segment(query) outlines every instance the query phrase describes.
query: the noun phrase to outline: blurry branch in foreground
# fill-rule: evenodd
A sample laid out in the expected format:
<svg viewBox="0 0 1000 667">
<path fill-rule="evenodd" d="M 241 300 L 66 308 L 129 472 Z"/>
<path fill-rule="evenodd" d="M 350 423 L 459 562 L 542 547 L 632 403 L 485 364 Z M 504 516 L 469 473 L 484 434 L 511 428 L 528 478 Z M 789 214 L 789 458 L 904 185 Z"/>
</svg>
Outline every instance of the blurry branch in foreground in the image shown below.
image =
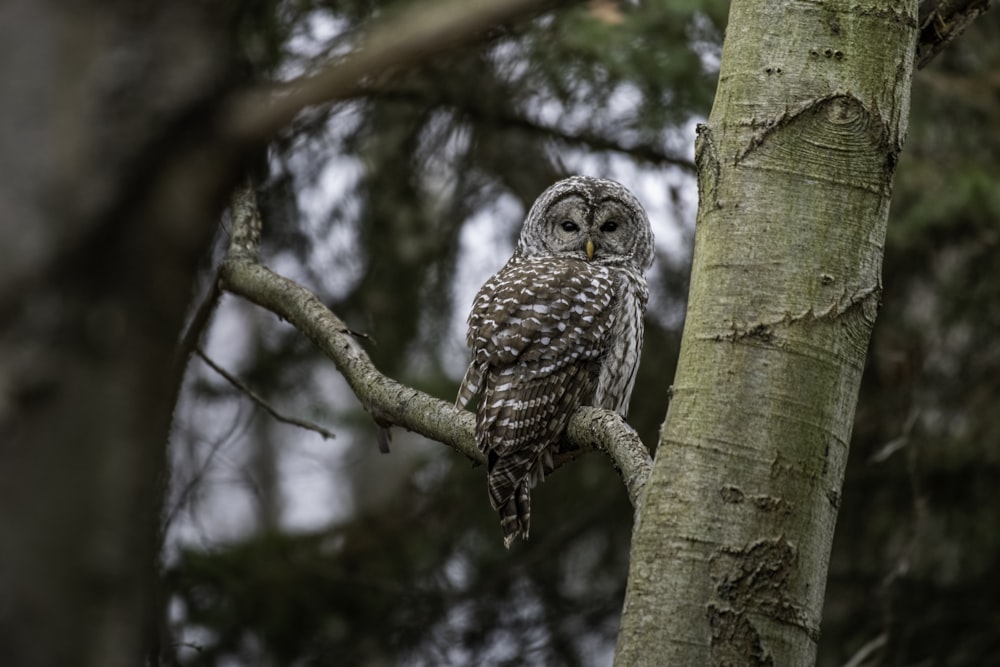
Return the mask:
<svg viewBox="0 0 1000 667">
<path fill-rule="evenodd" d="M 659 166 L 673 165 L 694 173 L 695 165 L 692 159 L 662 149 L 657 145 L 646 142 L 623 143 L 611 137 L 593 131 L 570 131 L 555 125 L 550 125 L 503 107 L 490 104 L 472 95 L 461 97 L 454 95 L 440 99 L 431 98 L 417 90 L 409 90 L 396 87 L 372 90 L 382 99 L 397 100 L 422 105 L 445 105 L 463 115 L 481 122 L 498 124 L 574 146 L 581 146 L 598 152 L 614 152 L 629 156 L 637 161 Z"/>
<path fill-rule="evenodd" d="M 474 437 L 475 419 L 472 413 L 456 408 L 452 404 L 400 384 L 379 372 L 348 327 L 311 292 L 302 286 L 271 271 L 260 263 L 259 248 L 261 221 L 253 188 L 248 184 L 238 188 L 231 199 L 232 227 L 230 244 L 220 270 L 220 279 L 223 288 L 271 311 L 294 326 L 331 359 L 363 406 L 378 423 L 399 426 L 451 447 L 479 465 L 486 459 L 476 445 Z M 554 460 L 556 467 L 594 448 L 602 449 L 611 457 L 621 474 L 633 506 L 637 508 L 652 465 L 648 451 L 635 432 L 615 413 L 595 408 L 582 408 L 571 417 L 566 438 L 574 448 Z"/>
<path fill-rule="evenodd" d="M 278 87 L 269 86 L 242 94 L 232 101 L 222 125 L 238 140 L 269 137 L 288 125 L 301 110 L 310 106 L 348 99 L 359 95 L 382 76 L 399 68 L 412 67 L 414 63 L 480 37 L 491 29 L 558 4 L 560 0 L 439 0 L 435 2 L 415 3 L 380 21 L 358 41 L 349 53 L 334 60 L 316 73 L 306 75 Z"/>
</svg>

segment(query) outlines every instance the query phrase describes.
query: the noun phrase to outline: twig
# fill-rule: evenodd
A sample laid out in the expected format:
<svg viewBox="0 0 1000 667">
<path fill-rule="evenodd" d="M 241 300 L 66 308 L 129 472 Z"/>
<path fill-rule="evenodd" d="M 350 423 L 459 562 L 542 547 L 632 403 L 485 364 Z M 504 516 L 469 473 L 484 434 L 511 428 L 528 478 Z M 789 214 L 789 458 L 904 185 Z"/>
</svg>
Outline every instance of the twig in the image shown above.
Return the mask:
<svg viewBox="0 0 1000 667">
<path fill-rule="evenodd" d="M 213 277 L 208 291 L 202 299 L 181 339 L 177 349 L 175 364 L 175 373 L 183 373 L 191 356 L 197 348 L 221 297 L 222 292 L 219 286 L 219 279 L 217 273 Z"/>
<path fill-rule="evenodd" d="M 176 494 L 176 499 L 172 506 L 164 510 L 160 528 L 161 534 L 166 534 L 180 512 L 187 508 L 195 491 L 203 482 L 213 461 L 223 447 L 231 440 L 241 427 L 239 420 L 234 419 L 229 429 L 224 433 L 216 437 L 209 445 L 208 452 L 202 459 L 194 471 Z"/>
<path fill-rule="evenodd" d="M 378 423 L 400 426 L 451 447 L 476 463 L 485 463 L 485 457 L 475 444 L 473 413 L 455 408 L 452 404 L 400 384 L 380 373 L 352 335 L 350 329 L 309 290 L 249 259 L 255 253 L 242 251 L 224 259 L 221 273 L 224 288 L 269 310 L 294 326 L 330 357 L 364 407 Z M 620 471 L 634 506 L 638 508 L 642 490 L 651 470 L 651 460 L 647 450 L 634 431 L 615 412 L 583 407 L 571 417 L 566 438 L 577 450 L 569 458 L 598 447 L 606 451 Z M 237 209 L 248 213 L 233 216 L 234 234 L 248 235 L 238 230 L 239 226 L 250 224 L 254 217 L 248 211 L 255 209 L 253 188 L 244 187 L 234 196 L 242 201 Z"/>
<path fill-rule="evenodd" d="M 277 410 L 244 383 L 209 358 L 200 348 L 196 348 L 195 353 L 211 368 L 278 421 L 319 433 L 325 439 L 335 439 L 335 434 L 331 431 L 310 421 L 284 415 Z"/>
<path fill-rule="evenodd" d="M 843 667 L 859 667 L 872 655 L 887 644 L 888 638 L 886 634 L 882 633 L 862 646 L 848 662 L 843 665 Z"/>
</svg>

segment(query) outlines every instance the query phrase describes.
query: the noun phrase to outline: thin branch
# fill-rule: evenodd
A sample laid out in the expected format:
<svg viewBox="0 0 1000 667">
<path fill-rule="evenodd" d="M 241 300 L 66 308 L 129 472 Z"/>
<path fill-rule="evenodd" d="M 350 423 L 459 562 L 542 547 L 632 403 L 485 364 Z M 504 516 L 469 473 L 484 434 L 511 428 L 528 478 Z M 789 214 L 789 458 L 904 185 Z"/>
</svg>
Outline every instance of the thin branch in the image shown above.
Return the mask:
<svg viewBox="0 0 1000 667">
<path fill-rule="evenodd" d="M 271 415 L 275 420 L 319 433 L 325 439 L 335 439 L 335 434 L 331 431 L 310 421 L 285 415 L 276 409 L 244 383 L 209 358 L 201 349 L 197 348 L 195 352 L 207 365 L 245 395 Z"/>
<path fill-rule="evenodd" d="M 400 384 L 380 373 L 345 324 L 306 288 L 271 271 L 253 260 L 257 250 L 243 245 L 240 252 L 227 256 L 222 265 L 223 287 L 273 312 L 299 330 L 332 360 L 364 407 L 378 423 L 400 426 L 451 447 L 475 463 L 485 463 L 485 457 L 476 445 L 474 436 L 475 422 L 473 413 L 456 408 L 452 404 Z M 606 451 L 621 473 L 634 507 L 638 507 L 642 490 L 653 466 L 648 451 L 636 434 L 616 413 L 594 408 L 582 408 L 571 417 L 566 440 L 576 449 L 557 464 L 598 447 Z M 253 188 L 243 187 L 234 195 L 239 205 L 234 207 L 233 234 L 246 238 L 255 237 L 238 228 L 256 220 Z"/>
<path fill-rule="evenodd" d="M 974 20 L 990 9 L 992 0 L 940 0 L 936 2 L 922 2 L 920 18 L 920 32 L 917 45 L 917 69 L 923 69 L 927 65 L 956 38 L 963 33 Z"/>
<path fill-rule="evenodd" d="M 208 441 L 199 438 L 197 444 L 208 444 L 208 451 L 197 464 L 197 468 L 189 474 L 187 480 L 176 494 L 176 499 L 172 505 L 164 510 L 160 528 L 161 534 L 166 534 L 169 530 L 179 513 L 187 509 L 193 503 L 192 498 L 207 476 L 210 467 L 223 447 L 240 434 L 241 430 L 246 430 L 238 414 L 233 419 L 227 431 Z M 188 456 L 194 461 L 195 456 L 194 452 L 188 452 Z M 172 478 L 177 473 L 171 472 Z"/>
<path fill-rule="evenodd" d="M 492 28 L 536 13 L 555 4 L 555 0 L 441 0 L 437 2 L 417 3 L 379 22 L 364 36 L 350 53 L 335 61 L 317 73 L 302 77 L 279 88 L 269 87 L 244 94 L 233 100 L 223 125 L 237 138 L 244 140 L 271 136 L 287 124 L 306 107 L 355 97 L 364 92 L 367 83 L 399 67 L 408 67 L 424 59 L 473 40 Z"/>
<path fill-rule="evenodd" d="M 641 161 L 656 165 L 668 164 L 683 168 L 693 173 L 695 166 L 692 160 L 667 153 L 652 145 L 641 143 L 630 145 L 621 143 L 611 138 L 590 131 L 572 132 L 539 123 L 520 115 L 504 111 L 488 116 L 483 112 L 482 118 L 489 118 L 523 130 L 548 136 L 554 139 L 600 151 L 615 152 L 627 155 Z M 466 112 L 482 111 L 466 108 Z"/>
<path fill-rule="evenodd" d="M 386 88 L 377 92 L 380 97 L 420 103 L 436 103 L 450 106 L 460 113 L 482 121 L 500 124 L 534 134 L 597 151 L 622 153 L 640 161 L 655 165 L 673 165 L 694 173 L 695 167 L 694 162 L 688 158 L 671 154 L 647 143 L 626 144 L 601 134 L 588 131 L 572 132 L 554 126 L 543 124 L 505 108 L 492 106 L 486 109 L 480 100 L 470 99 L 456 99 L 434 100 L 415 91 Z"/>
<path fill-rule="evenodd" d="M 862 646 L 856 653 L 843 667 L 860 667 L 870 657 L 886 645 L 888 638 L 887 633 L 882 633 Z"/>
<path fill-rule="evenodd" d="M 251 179 L 246 179 L 239 187 L 234 190 L 230 198 L 230 218 L 231 225 L 230 240 L 225 259 L 243 259 L 253 262 L 259 262 L 262 222 L 256 200 L 256 194 Z"/>
<path fill-rule="evenodd" d="M 671 165 L 680 167 L 693 173 L 695 169 L 694 162 L 686 158 L 672 155 L 653 146 L 645 143 L 630 145 L 624 144 L 607 137 L 590 132 L 580 132 L 576 133 L 564 131 L 553 127 L 537 124 L 532 121 L 522 117 L 511 116 L 509 122 L 524 129 L 549 135 L 554 138 L 569 143 L 585 146 L 598 151 L 617 152 L 631 157 L 637 160 L 655 165 Z"/>
<path fill-rule="evenodd" d="M 218 304 L 222 293 L 219 283 L 218 275 L 214 275 L 208 291 L 202 299 L 180 341 L 176 352 L 175 373 L 179 381 L 192 355 L 196 350 Z"/>
<path fill-rule="evenodd" d="M 294 282 L 246 259 L 228 258 L 222 264 L 224 288 L 269 310 L 296 327 L 332 360 L 366 410 L 380 423 L 397 425 L 419 433 L 452 447 L 476 463 L 485 463 L 485 458 L 474 443 L 474 418 L 472 414 L 387 378 L 377 371 L 368 356 L 351 334 L 349 328 L 308 290 Z"/>
</svg>

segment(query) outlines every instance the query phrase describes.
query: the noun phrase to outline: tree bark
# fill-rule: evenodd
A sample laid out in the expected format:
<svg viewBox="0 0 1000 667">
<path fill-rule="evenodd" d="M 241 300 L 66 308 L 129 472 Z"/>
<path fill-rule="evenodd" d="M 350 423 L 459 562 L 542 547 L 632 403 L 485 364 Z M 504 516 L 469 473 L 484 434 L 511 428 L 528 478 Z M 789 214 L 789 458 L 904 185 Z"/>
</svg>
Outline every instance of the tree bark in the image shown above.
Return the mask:
<svg viewBox="0 0 1000 667">
<path fill-rule="evenodd" d="M 696 150 L 700 198 L 688 309 L 674 387 L 653 470 L 634 530 L 629 578 L 615 665 L 809 665 L 814 664 L 827 569 L 860 380 L 881 291 L 881 263 L 893 172 L 905 132 L 917 31 L 915 1 L 792 3 L 733 0 L 716 98 L 708 124 L 699 128 Z"/>
</svg>

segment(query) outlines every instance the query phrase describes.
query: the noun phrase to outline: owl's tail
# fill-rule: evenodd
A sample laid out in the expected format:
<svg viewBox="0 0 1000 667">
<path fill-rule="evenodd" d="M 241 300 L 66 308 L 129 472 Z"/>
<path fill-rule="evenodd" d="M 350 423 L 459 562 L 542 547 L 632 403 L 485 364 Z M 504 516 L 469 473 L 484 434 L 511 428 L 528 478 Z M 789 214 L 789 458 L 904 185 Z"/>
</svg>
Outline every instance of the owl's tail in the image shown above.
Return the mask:
<svg viewBox="0 0 1000 667">
<path fill-rule="evenodd" d="M 501 528 L 503 535 L 504 546 L 509 549 L 514 539 L 519 536 L 525 540 L 529 537 L 530 519 L 530 497 L 528 480 L 523 480 L 518 486 L 514 495 L 508 501 L 498 508 Z"/>
<path fill-rule="evenodd" d="M 532 472 L 538 466 L 530 451 L 516 452 L 507 456 L 500 456 L 490 450 L 487 455 L 487 482 L 490 501 L 492 506 L 499 514 L 505 547 L 509 548 L 514 539 L 519 536 L 524 539 L 528 537 L 530 521 L 530 489 L 534 486 Z"/>
</svg>

